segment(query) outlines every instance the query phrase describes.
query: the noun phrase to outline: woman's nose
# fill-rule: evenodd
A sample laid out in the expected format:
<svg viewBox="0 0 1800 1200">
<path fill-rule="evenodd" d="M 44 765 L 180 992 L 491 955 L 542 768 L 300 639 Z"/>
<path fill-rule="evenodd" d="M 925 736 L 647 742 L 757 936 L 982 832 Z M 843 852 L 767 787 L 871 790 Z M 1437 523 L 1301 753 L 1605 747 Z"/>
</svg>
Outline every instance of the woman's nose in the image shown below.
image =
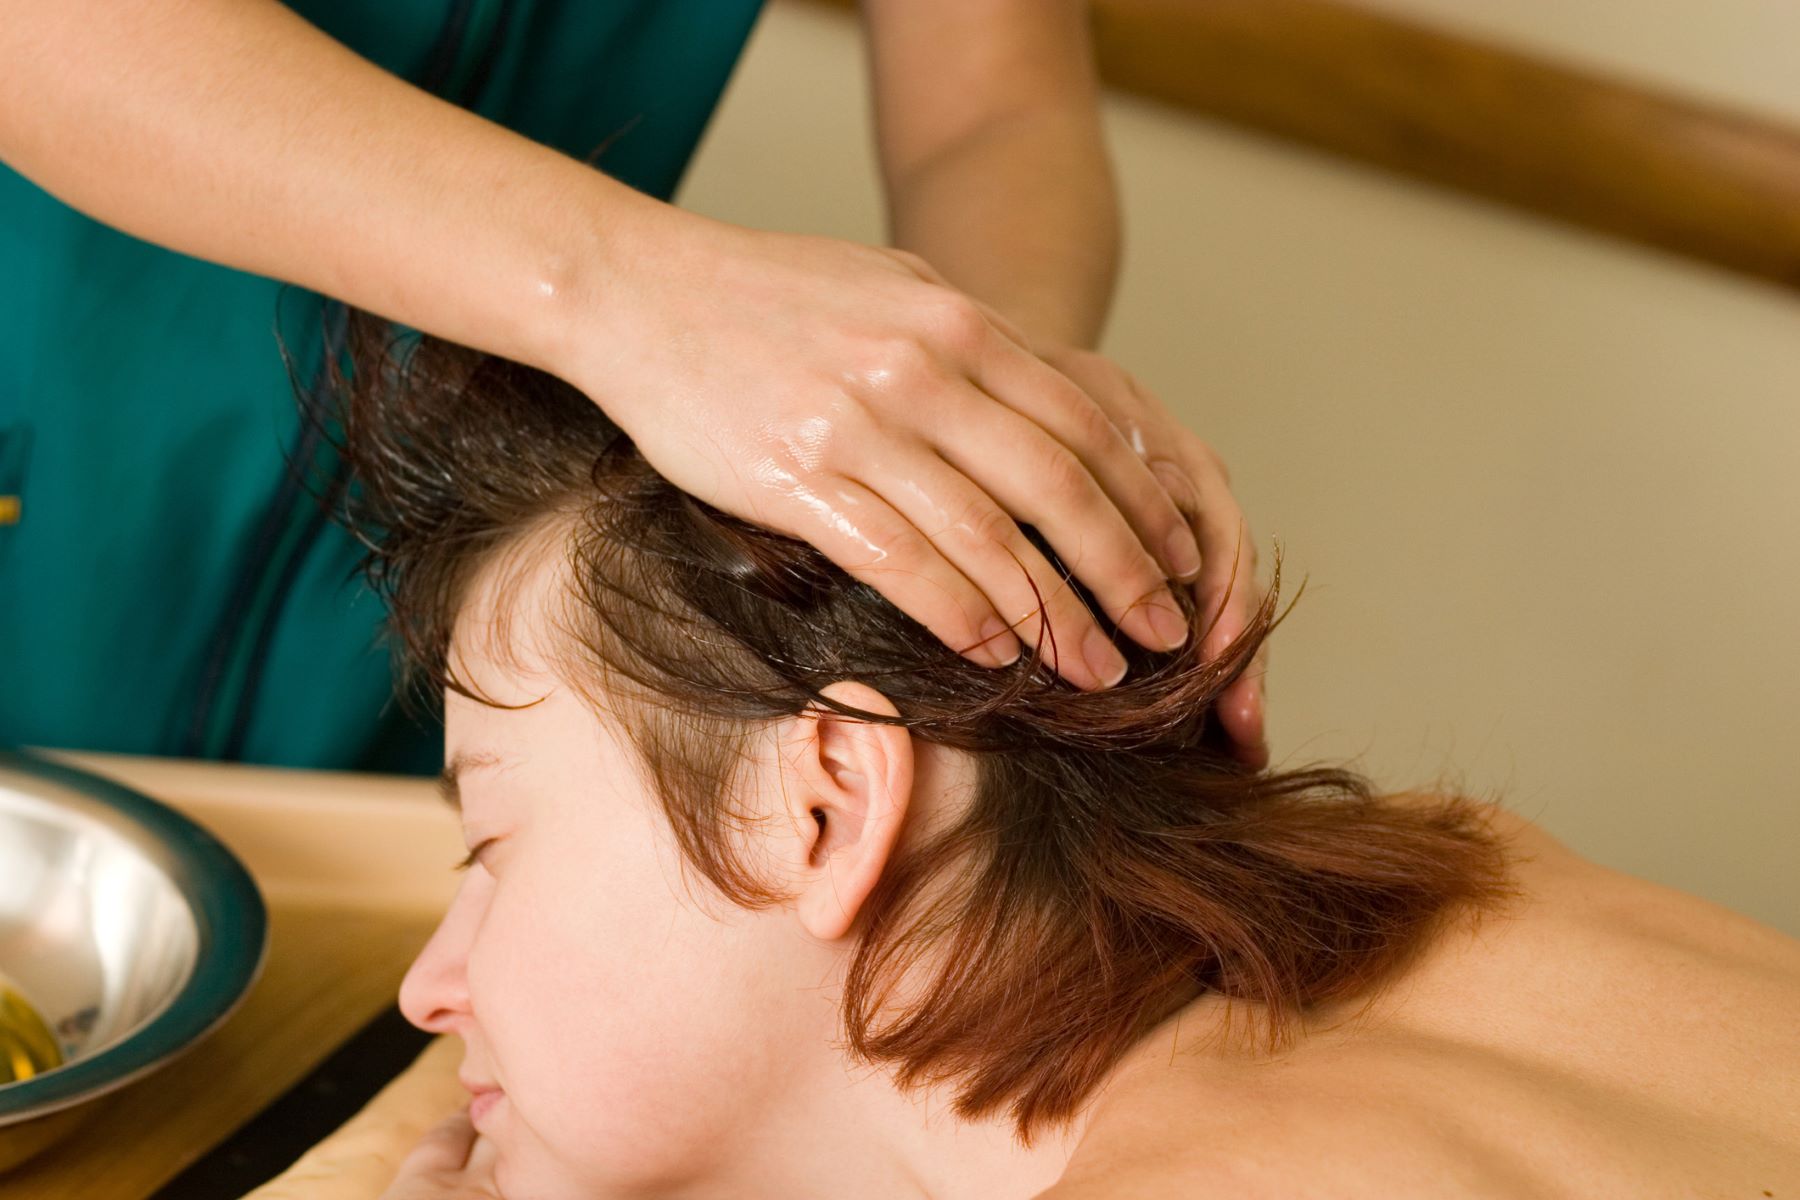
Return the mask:
<svg viewBox="0 0 1800 1200">
<path fill-rule="evenodd" d="M 460 1031 L 460 1023 L 470 1012 L 466 972 L 468 937 L 462 903 L 454 903 L 406 973 L 399 991 L 399 1006 L 403 1015 L 411 1024 L 425 1031 L 440 1034 Z"/>
</svg>

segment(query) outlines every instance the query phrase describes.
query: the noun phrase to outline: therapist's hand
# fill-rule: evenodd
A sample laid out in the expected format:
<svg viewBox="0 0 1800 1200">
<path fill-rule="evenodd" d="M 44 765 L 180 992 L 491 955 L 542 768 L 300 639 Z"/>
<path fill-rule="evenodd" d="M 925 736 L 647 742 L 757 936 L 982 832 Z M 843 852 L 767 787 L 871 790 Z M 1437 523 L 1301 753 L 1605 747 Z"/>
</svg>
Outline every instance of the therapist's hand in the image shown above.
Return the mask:
<svg viewBox="0 0 1800 1200">
<path fill-rule="evenodd" d="M 555 371 L 598 402 L 669 481 L 719 509 L 812 543 L 848 573 L 876 589 L 938 637 L 977 662 L 1003 664 L 1043 637 L 1044 660 L 1077 687 L 1107 687 L 1124 673 L 1124 659 L 1076 595 L 1021 533 L 1019 523 L 1034 525 L 1125 634 L 1158 651 L 1180 646 L 1189 632 L 1168 590 L 1170 578 L 1191 579 L 1202 563 L 1189 521 L 1096 399 L 1029 350 L 1017 328 L 954 288 L 913 255 L 830 238 L 752 231 L 658 204 L 613 229 L 625 250 L 571 307 L 594 317 L 563 332 Z"/>
<path fill-rule="evenodd" d="M 480 1136 L 470 1123 L 466 1109 L 457 1111 L 428 1130 L 403 1161 L 393 1181 L 379 1200 L 498 1200 L 501 1194 L 494 1180 L 495 1151 L 492 1142 Z"/>
<path fill-rule="evenodd" d="M 423 1187 L 428 1173 L 418 1160 L 428 1154 L 421 1148 L 433 1143 L 432 1134 L 447 1132 L 439 1125 L 446 1113 L 466 1111 L 468 1096 L 457 1075 L 464 1052 L 462 1039 L 448 1036 L 435 1039 L 404 1072 L 388 1083 L 363 1109 L 303 1155 L 280 1175 L 251 1192 L 244 1200 L 368 1200 L 391 1186 Z M 396 1163 L 408 1162 L 397 1181 Z M 391 1195 L 408 1196 L 414 1192 L 398 1192 Z"/>
<path fill-rule="evenodd" d="M 1204 441 L 1180 423 L 1161 400 L 1130 373 L 1106 357 L 1082 348 L 1034 343 L 1038 355 L 1074 382 L 1106 412 L 1134 453 L 1145 462 L 1194 529 L 1203 564 L 1195 585 L 1204 631 L 1200 651 L 1205 660 L 1219 655 L 1242 633 L 1262 596 L 1257 583 L 1258 548 L 1230 487 L 1229 471 L 1221 457 Z M 1265 641 L 1254 662 L 1220 695 L 1216 710 L 1242 761 L 1256 769 L 1268 765 L 1263 683 L 1267 662 Z"/>
</svg>

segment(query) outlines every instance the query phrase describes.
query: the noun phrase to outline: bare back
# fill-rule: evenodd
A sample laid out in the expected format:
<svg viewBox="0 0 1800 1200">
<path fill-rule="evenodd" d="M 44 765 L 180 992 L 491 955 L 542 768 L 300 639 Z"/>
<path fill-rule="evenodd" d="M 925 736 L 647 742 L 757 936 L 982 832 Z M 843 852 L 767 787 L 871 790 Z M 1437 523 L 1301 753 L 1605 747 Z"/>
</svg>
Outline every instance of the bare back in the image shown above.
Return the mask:
<svg viewBox="0 0 1800 1200">
<path fill-rule="evenodd" d="M 1593 865 L 1519 818 L 1499 815 L 1496 823 L 1514 847 L 1521 898 L 1506 911 L 1445 931 L 1387 991 L 1357 1006 L 1317 1015 L 1293 1050 L 1273 1057 L 1223 1043 L 1216 1003 L 1200 1001 L 1146 1040 L 1111 1078 L 1063 1180 L 1041 1200 L 1150 1200 L 1157 1197 L 1329 1197 L 1335 1200 L 1484 1197 L 1800 1199 L 1800 942 L 1708 902 Z"/>
</svg>

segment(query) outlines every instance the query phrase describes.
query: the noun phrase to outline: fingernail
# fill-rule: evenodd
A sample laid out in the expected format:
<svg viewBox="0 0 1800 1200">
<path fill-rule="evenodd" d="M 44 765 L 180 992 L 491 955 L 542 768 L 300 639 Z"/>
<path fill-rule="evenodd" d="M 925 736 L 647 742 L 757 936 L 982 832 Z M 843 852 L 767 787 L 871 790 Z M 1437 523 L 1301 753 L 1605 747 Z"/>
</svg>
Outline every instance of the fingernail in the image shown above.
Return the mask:
<svg viewBox="0 0 1800 1200">
<path fill-rule="evenodd" d="M 1176 530 L 1168 537 L 1165 549 L 1167 565 L 1176 577 L 1184 581 L 1191 580 L 1200 571 L 1201 559 L 1198 544 L 1191 530 L 1184 527 Z"/>
<path fill-rule="evenodd" d="M 1004 667 L 1016 662 L 1021 657 L 1022 647 L 1008 625 L 997 617 L 990 617 L 982 626 L 978 650 L 994 667 Z"/>
<path fill-rule="evenodd" d="M 1125 660 L 1106 633 L 1097 627 L 1089 630 L 1084 640 L 1083 649 L 1084 659 L 1101 689 L 1114 686 L 1124 677 L 1127 667 Z"/>
<path fill-rule="evenodd" d="M 1172 596 L 1165 591 L 1147 605 L 1149 622 L 1163 649 L 1172 651 L 1185 644 L 1190 634 L 1189 622 L 1181 615 Z"/>
</svg>

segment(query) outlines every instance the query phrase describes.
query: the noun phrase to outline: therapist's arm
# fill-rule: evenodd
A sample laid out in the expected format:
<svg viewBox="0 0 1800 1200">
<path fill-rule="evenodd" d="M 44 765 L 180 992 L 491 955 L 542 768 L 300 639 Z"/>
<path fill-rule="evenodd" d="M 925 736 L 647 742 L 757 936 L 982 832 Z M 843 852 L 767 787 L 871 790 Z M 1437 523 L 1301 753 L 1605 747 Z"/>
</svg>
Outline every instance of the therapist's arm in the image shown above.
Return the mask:
<svg viewBox="0 0 1800 1200">
<path fill-rule="evenodd" d="M 1100 123 L 1084 4 L 1077 0 L 864 0 L 876 103 L 879 156 L 888 198 L 892 243 L 922 256 L 951 281 L 1017 321 L 1035 339 L 1089 348 L 1096 344 L 1110 305 L 1116 274 L 1120 234 L 1116 191 Z"/>
<path fill-rule="evenodd" d="M 1101 123 L 1086 4 L 1078 0 L 861 0 L 868 33 L 879 154 L 893 244 L 921 256 L 952 282 L 1022 326 L 1034 349 L 1092 396 L 1188 518 L 1201 548 L 1202 566 L 1195 584 L 1209 626 L 1200 648 L 1207 658 L 1222 654 L 1247 625 L 1255 603 L 1256 551 L 1221 458 L 1121 366 L 1094 352 L 1113 296 L 1120 246 L 1119 204 Z M 1220 697 L 1216 708 L 1243 761 L 1259 767 L 1268 761 L 1261 680 L 1266 660 L 1259 660 Z"/>
<path fill-rule="evenodd" d="M 299 284 L 465 343 L 544 367 L 556 357 L 547 337 L 563 326 L 566 292 L 577 269 L 614 253 L 607 213 L 632 207 L 630 189 L 414 87 L 350 51 L 274 0 L 8 0 L 0 5 L 0 159 L 76 209 L 147 241 L 239 269 Z"/>
<path fill-rule="evenodd" d="M 1114 438 L 1095 436 L 1094 401 L 960 293 L 890 248 L 750 230 L 684 212 L 413 87 L 337 43 L 273 0 L 0 0 L 0 159 L 78 210 L 143 239 L 225 265 L 300 284 L 427 332 L 542 368 L 596 401 L 669 481 L 730 514 L 807 541 L 972 660 L 998 664 L 1018 655 L 1021 639 L 1051 647 L 1050 663 L 1077 687 L 1102 688 L 1124 674 L 1124 657 L 1051 571 L 1016 522 L 1038 525 L 1129 636 L 1158 649 L 1183 640 L 1164 572 L 1182 570 L 1169 539 L 1194 554 L 1182 517 L 1145 466 Z"/>
</svg>

